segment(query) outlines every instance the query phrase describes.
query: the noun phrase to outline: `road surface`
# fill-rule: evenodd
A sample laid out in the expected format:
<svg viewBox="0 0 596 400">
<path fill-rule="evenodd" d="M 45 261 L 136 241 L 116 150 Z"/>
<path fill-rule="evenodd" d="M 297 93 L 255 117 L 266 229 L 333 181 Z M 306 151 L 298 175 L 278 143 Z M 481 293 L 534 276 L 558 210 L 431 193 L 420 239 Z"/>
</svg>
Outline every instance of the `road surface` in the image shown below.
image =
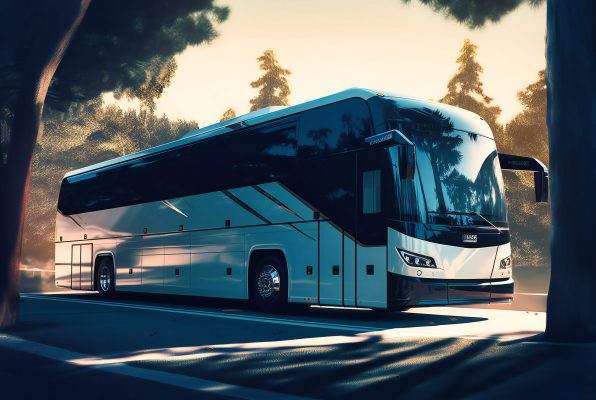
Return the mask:
<svg viewBox="0 0 596 400">
<path fill-rule="evenodd" d="M 459 398 L 463 397 L 496 398 L 546 397 L 595 398 L 596 345 L 554 345 L 540 340 L 545 324 L 545 313 L 494 309 L 443 307 L 416 309 L 403 313 L 377 313 L 372 311 L 314 307 L 284 315 L 266 315 L 250 309 L 245 303 L 169 296 L 125 295 L 104 299 L 93 293 L 72 292 L 56 294 L 27 294 L 22 296 L 20 326 L 0 333 L 0 399 L 69 397 L 74 399 L 139 398 L 239 398 L 272 399 L 315 398 Z"/>
</svg>

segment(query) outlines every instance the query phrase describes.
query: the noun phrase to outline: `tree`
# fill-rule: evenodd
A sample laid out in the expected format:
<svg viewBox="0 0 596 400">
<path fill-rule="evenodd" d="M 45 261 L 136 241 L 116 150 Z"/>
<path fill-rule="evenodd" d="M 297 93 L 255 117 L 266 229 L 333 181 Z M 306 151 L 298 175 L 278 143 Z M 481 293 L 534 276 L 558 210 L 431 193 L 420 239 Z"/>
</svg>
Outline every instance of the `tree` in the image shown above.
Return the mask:
<svg viewBox="0 0 596 400">
<path fill-rule="evenodd" d="M 281 67 L 273 50 L 266 50 L 257 60 L 260 64 L 259 68 L 264 72 L 263 76 L 251 83 L 251 87 L 256 88 L 260 88 L 257 96 L 250 100 L 251 107 L 249 111 L 255 111 L 262 108 L 270 106 L 285 106 L 289 105 L 287 97 L 291 94 L 287 78 L 287 76 L 291 74 L 290 70 Z"/>
<path fill-rule="evenodd" d="M 229 108 L 223 112 L 220 122 L 231 119 L 236 117 L 236 112 L 233 108 Z"/>
<path fill-rule="evenodd" d="M 469 39 L 465 39 L 457 61 L 459 65 L 457 72 L 449 81 L 447 87 L 447 94 L 439 101 L 466 109 L 480 115 L 488 124 L 498 140 L 502 133 L 502 127 L 497 120 L 500 115 L 501 111 L 500 107 L 491 104 L 493 99 L 484 93 L 483 84 L 480 79 L 483 69 L 476 59 L 476 54 L 477 46 L 472 43 Z"/>
<path fill-rule="evenodd" d="M 549 136 L 550 186 L 552 221 L 551 260 L 551 281 L 547 303 L 547 322 L 545 335 L 550 341 L 596 341 L 596 270 L 593 266 L 592 253 L 596 210 L 593 206 L 596 190 L 591 183 L 596 181 L 596 169 L 593 161 L 596 156 L 596 136 L 593 131 L 596 121 L 596 114 L 593 110 L 596 99 L 596 79 L 594 73 L 596 69 L 596 40 L 594 2 L 590 0 L 579 0 L 572 2 L 560 0 L 547 0 L 547 71 L 546 75 L 548 106 L 547 121 Z M 447 5 L 438 9 L 473 27 L 482 26 L 487 20 L 498 21 L 507 11 L 495 11 L 494 4 L 502 2 L 478 2 L 471 0 L 420 0 L 428 5 Z M 525 0 L 532 6 L 543 2 L 539 0 Z M 461 15 L 475 15 L 474 19 L 467 19 Z M 519 4 L 524 1 L 518 0 L 512 3 Z"/>
<path fill-rule="evenodd" d="M 537 81 L 529 85 L 524 89 L 518 92 L 518 98 L 522 106 L 522 111 L 513 118 L 505 127 L 505 134 L 508 143 L 511 149 L 506 151 L 527 155 L 538 158 L 548 166 L 549 161 L 548 130 L 546 121 L 547 107 L 547 92 L 545 75 L 545 71 L 543 70 L 538 72 L 538 77 Z"/>
<path fill-rule="evenodd" d="M 41 130 L 41 117 L 46 100 L 50 107 L 65 109 L 73 102 L 81 102 L 107 91 L 139 87 L 146 79 L 147 66 L 156 59 L 163 64 L 187 47 L 212 40 L 216 35 L 214 24 L 225 21 L 229 9 L 215 6 L 212 0 L 185 0 L 171 4 L 156 0 L 110 1 L 98 1 L 91 4 L 89 0 L 37 0 L 23 1 L 11 0 L 0 3 L 0 31 L 3 42 L 0 52 L 0 107 L 9 131 L 6 139 L 3 128 L 2 139 L 3 163 L 0 167 L 0 238 L 0 327 L 13 325 L 18 317 L 18 271 L 20 263 L 20 247 L 30 175 L 31 158 Z"/>
<path fill-rule="evenodd" d="M 505 15 L 514 10 L 523 3 L 527 3 L 533 6 L 541 4 L 544 0 L 505 0 L 499 1 L 485 0 L 481 1 L 475 0 L 418 0 L 422 3 L 432 8 L 435 12 L 439 12 L 445 16 L 453 18 L 459 22 L 464 24 L 471 28 L 476 28 L 483 27 L 487 21 L 497 22 Z M 410 0 L 401 0 L 409 4 Z"/>
<path fill-rule="evenodd" d="M 596 136 L 593 131 L 596 126 L 596 79 L 594 75 L 596 68 L 596 12 L 593 0 L 579 0 L 572 2 L 548 0 L 547 7 L 547 75 L 549 150 L 553 230 L 551 246 L 552 270 L 547 306 L 546 337 L 551 340 L 580 341 L 596 341 L 596 270 L 593 259 L 594 231 L 596 224 L 596 210 L 594 206 L 596 174 L 594 163 L 596 156 Z"/>
<path fill-rule="evenodd" d="M 177 64 L 174 58 L 170 58 L 165 60 L 161 57 L 155 57 L 149 61 L 145 74 L 145 81 L 139 87 L 128 87 L 124 89 L 118 88 L 114 94 L 117 99 L 123 96 L 132 99 L 139 99 L 143 107 L 154 113 L 156 105 L 155 100 L 160 97 L 164 89 L 169 86 L 177 68 Z"/>
<path fill-rule="evenodd" d="M 104 105 L 99 97 L 80 104 L 72 105 L 65 112 L 49 109 L 44 114 L 44 134 L 40 139 L 32 161 L 31 186 L 27 206 L 27 212 L 23 238 L 22 262 L 29 266 L 44 266 L 52 262 L 54 244 L 55 216 L 61 178 L 68 171 L 151 147 L 180 138 L 185 133 L 198 128 L 197 123 L 185 121 L 171 121 L 165 116 L 159 117 L 146 110 L 123 110 L 114 105 Z"/>
</svg>

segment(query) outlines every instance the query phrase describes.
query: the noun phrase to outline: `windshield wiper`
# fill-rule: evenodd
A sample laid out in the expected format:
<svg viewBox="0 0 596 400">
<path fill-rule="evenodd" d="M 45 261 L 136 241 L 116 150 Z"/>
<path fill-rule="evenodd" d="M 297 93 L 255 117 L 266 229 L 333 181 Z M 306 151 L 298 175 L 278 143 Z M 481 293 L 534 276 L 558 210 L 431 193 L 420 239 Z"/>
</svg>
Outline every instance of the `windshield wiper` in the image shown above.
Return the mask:
<svg viewBox="0 0 596 400">
<path fill-rule="evenodd" d="M 471 226 L 475 225 L 474 222 L 478 222 L 483 221 L 486 225 L 498 230 L 498 228 L 486 218 L 477 212 L 462 212 L 454 211 L 450 212 L 432 211 L 428 211 L 427 214 L 433 214 L 439 216 L 444 216 L 445 220 L 449 217 L 450 222 L 456 222 L 455 225 L 454 223 L 448 225 L 467 226 Z M 480 220 L 472 218 L 472 224 L 466 223 L 465 224 L 462 218 L 463 216 L 472 217 L 478 217 Z"/>
</svg>

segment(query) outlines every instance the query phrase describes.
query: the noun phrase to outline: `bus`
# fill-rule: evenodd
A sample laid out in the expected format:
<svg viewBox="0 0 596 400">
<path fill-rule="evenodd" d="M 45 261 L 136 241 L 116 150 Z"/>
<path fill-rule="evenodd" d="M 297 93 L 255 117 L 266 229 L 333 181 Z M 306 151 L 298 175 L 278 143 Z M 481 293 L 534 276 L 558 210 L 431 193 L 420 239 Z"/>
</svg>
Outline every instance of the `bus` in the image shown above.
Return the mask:
<svg viewBox="0 0 596 400">
<path fill-rule="evenodd" d="M 55 285 L 76 290 L 95 290 L 106 296 L 116 292 L 139 292 L 249 300 L 266 312 L 281 312 L 289 304 L 358 307 L 397 311 L 419 306 L 510 301 L 513 297 L 511 250 L 502 169 L 534 171 L 536 201 L 548 201 L 548 170 L 537 159 L 497 153 L 494 137 L 487 123 L 474 113 L 441 103 L 366 89 L 354 88 L 294 106 L 266 108 L 194 131 L 170 143 L 69 172 L 62 179 L 57 209 L 55 240 Z"/>
</svg>

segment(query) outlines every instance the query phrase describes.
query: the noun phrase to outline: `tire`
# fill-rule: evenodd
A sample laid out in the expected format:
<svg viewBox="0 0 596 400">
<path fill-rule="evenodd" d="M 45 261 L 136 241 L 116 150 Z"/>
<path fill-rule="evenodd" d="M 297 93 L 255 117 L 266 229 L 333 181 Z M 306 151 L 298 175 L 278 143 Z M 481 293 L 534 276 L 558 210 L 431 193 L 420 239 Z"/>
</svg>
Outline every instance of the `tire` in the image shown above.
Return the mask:
<svg viewBox="0 0 596 400">
<path fill-rule="evenodd" d="M 252 270 L 251 283 L 251 298 L 255 306 L 260 310 L 269 313 L 281 313 L 287 309 L 288 285 L 286 266 L 282 258 L 273 254 L 268 254 L 258 259 L 255 266 Z"/>
<path fill-rule="evenodd" d="M 100 262 L 97 268 L 96 277 L 97 289 L 98 293 L 102 296 L 107 297 L 113 294 L 115 285 L 114 268 L 113 262 L 111 258 L 103 258 Z"/>
</svg>

